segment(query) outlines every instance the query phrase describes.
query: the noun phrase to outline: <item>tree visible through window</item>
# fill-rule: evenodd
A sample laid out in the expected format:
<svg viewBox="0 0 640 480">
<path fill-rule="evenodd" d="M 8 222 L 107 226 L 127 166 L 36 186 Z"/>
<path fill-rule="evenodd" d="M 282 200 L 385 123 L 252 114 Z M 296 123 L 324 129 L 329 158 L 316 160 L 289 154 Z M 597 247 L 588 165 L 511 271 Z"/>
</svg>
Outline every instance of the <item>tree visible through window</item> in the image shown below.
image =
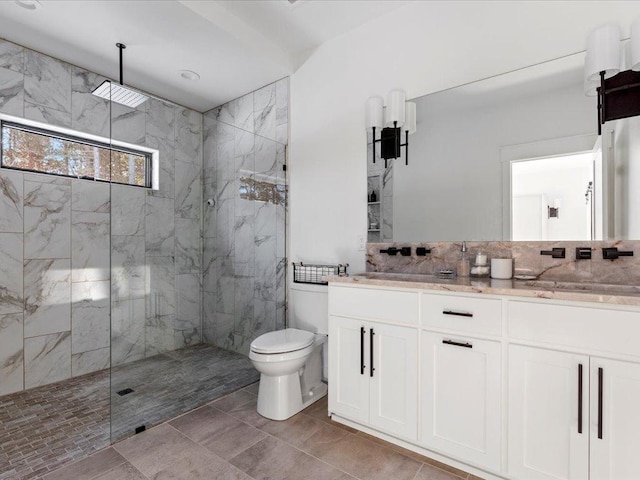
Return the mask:
<svg viewBox="0 0 640 480">
<path fill-rule="evenodd" d="M 147 187 L 151 187 L 151 154 L 146 152 L 122 149 L 115 146 L 60 134 L 56 132 L 37 129 L 8 122 L 2 122 L 2 148 L 1 165 L 4 167 L 29 171 L 96 180 Z"/>
</svg>

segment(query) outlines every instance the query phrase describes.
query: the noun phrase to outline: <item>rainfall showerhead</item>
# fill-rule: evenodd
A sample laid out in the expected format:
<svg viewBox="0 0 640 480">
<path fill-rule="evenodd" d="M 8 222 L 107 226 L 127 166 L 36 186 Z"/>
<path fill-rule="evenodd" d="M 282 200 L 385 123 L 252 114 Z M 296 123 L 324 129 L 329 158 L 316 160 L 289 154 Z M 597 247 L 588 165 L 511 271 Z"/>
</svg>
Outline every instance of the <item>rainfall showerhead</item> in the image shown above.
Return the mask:
<svg viewBox="0 0 640 480">
<path fill-rule="evenodd" d="M 106 80 L 92 92 L 92 94 L 105 99 L 110 100 L 128 107 L 135 108 L 146 101 L 148 97 L 125 86 Z"/>
<path fill-rule="evenodd" d="M 92 94 L 105 99 L 113 101 L 131 108 L 135 108 L 145 102 L 148 98 L 147 96 L 123 85 L 123 51 L 126 47 L 126 45 L 119 43 L 116 44 L 119 50 L 120 80 L 119 85 L 108 80 L 105 81 L 95 89 L 93 90 Z"/>
</svg>

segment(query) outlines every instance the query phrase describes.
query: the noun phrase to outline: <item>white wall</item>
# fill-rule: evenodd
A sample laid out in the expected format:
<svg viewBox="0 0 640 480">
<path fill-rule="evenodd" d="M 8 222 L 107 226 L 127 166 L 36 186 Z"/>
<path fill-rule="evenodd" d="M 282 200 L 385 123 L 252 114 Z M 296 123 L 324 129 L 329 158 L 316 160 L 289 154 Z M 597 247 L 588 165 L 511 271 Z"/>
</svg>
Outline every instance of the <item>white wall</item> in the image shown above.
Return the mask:
<svg viewBox="0 0 640 480">
<path fill-rule="evenodd" d="M 357 236 L 366 234 L 366 141 L 364 127 L 364 107 L 366 99 L 373 94 L 385 94 L 394 87 L 404 88 L 409 97 L 415 97 L 446 88 L 583 50 L 587 31 L 601 23 L 614 20 L 622 26 L 624 36 L 628 36 L 629 24 L 640 12 L 640 2 L 518 2 L 413 2 L 412 3 L 322 45 L 291 78 L 290 183 L 290 260 L 349 262 L 352 273 L 365 269 L 364 252 L 357 250 Z M 291 291 L 291 323 L 295 324 L 296 302 L 304 300 Z"/>
</svg>

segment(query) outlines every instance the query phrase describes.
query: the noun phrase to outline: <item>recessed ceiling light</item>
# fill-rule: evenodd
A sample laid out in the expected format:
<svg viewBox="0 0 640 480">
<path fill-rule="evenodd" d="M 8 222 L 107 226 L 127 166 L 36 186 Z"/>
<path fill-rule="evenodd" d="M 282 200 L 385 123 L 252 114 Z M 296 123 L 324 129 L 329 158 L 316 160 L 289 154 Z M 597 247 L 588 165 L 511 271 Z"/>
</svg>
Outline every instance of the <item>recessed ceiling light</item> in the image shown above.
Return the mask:
<svg viewBox="0 0 640 480">
<path fill-rule="evenodd" d="M 21 7 L 28 10 L 35 10 L 43 6 L 39 0 L 14 0 L 15 3 Z"/>
<path fill-rule="evenodd" d="M 193 71 L 189 70 L 180 70 L 180 76 L 185 79 L 188 80 L 192 81 L 196 81 L 200 79 L 200 75 L 197 73 Z"/>
</svg>

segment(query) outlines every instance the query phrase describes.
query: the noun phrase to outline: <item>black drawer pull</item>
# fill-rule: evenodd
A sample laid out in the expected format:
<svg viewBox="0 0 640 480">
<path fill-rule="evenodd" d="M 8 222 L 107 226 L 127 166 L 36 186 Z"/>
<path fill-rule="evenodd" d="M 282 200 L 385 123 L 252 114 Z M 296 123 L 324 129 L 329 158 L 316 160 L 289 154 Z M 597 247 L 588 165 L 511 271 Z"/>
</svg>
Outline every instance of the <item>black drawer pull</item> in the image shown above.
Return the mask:
<svg viewBox="0 0 640 480">
<path fill-rule="evenodd" d="M 374 376 L 375 367 L 374 369 L 374 337 L 375 333 L 372 327 L 370 330 L 370 377 Z"/>
<path fill-rule="evenodd" d="M 597 413 L 598 419 L 597 421 L 598 425 L 597 429 L 598 439 L 603 439 L 603 368 L 598 368 L 598 409 Z"/>
<path fill-rule="evenodd" d="M 458 342 L 451 340 L 444 339 L 442 342 L 443 344 L 461 347 L 468 348 L 473 348 L 473 344 L 466 342 Z"/>
<path fill-rule="evenodd" d="M 361 334 L 360 355 L 360 367 L 361 375 L 365 374 L 364 373 L 365 368 L 364 359 L 364 352 L 365 332 L 365 328 L 361 326 Z"/>
<path fill-rule="evenodd" d="M 578 368 L 578 433 L 582 435 L 583 423 L 583 365 L 579 363 Z"/>
<path fill-rule="evenodd" d="M 473 314 L 469 312 L 459 312 L 451 310 L 443 310 L 443 315 L 449 315 L 467 317 L 473 317 Z"/>
</svg>

